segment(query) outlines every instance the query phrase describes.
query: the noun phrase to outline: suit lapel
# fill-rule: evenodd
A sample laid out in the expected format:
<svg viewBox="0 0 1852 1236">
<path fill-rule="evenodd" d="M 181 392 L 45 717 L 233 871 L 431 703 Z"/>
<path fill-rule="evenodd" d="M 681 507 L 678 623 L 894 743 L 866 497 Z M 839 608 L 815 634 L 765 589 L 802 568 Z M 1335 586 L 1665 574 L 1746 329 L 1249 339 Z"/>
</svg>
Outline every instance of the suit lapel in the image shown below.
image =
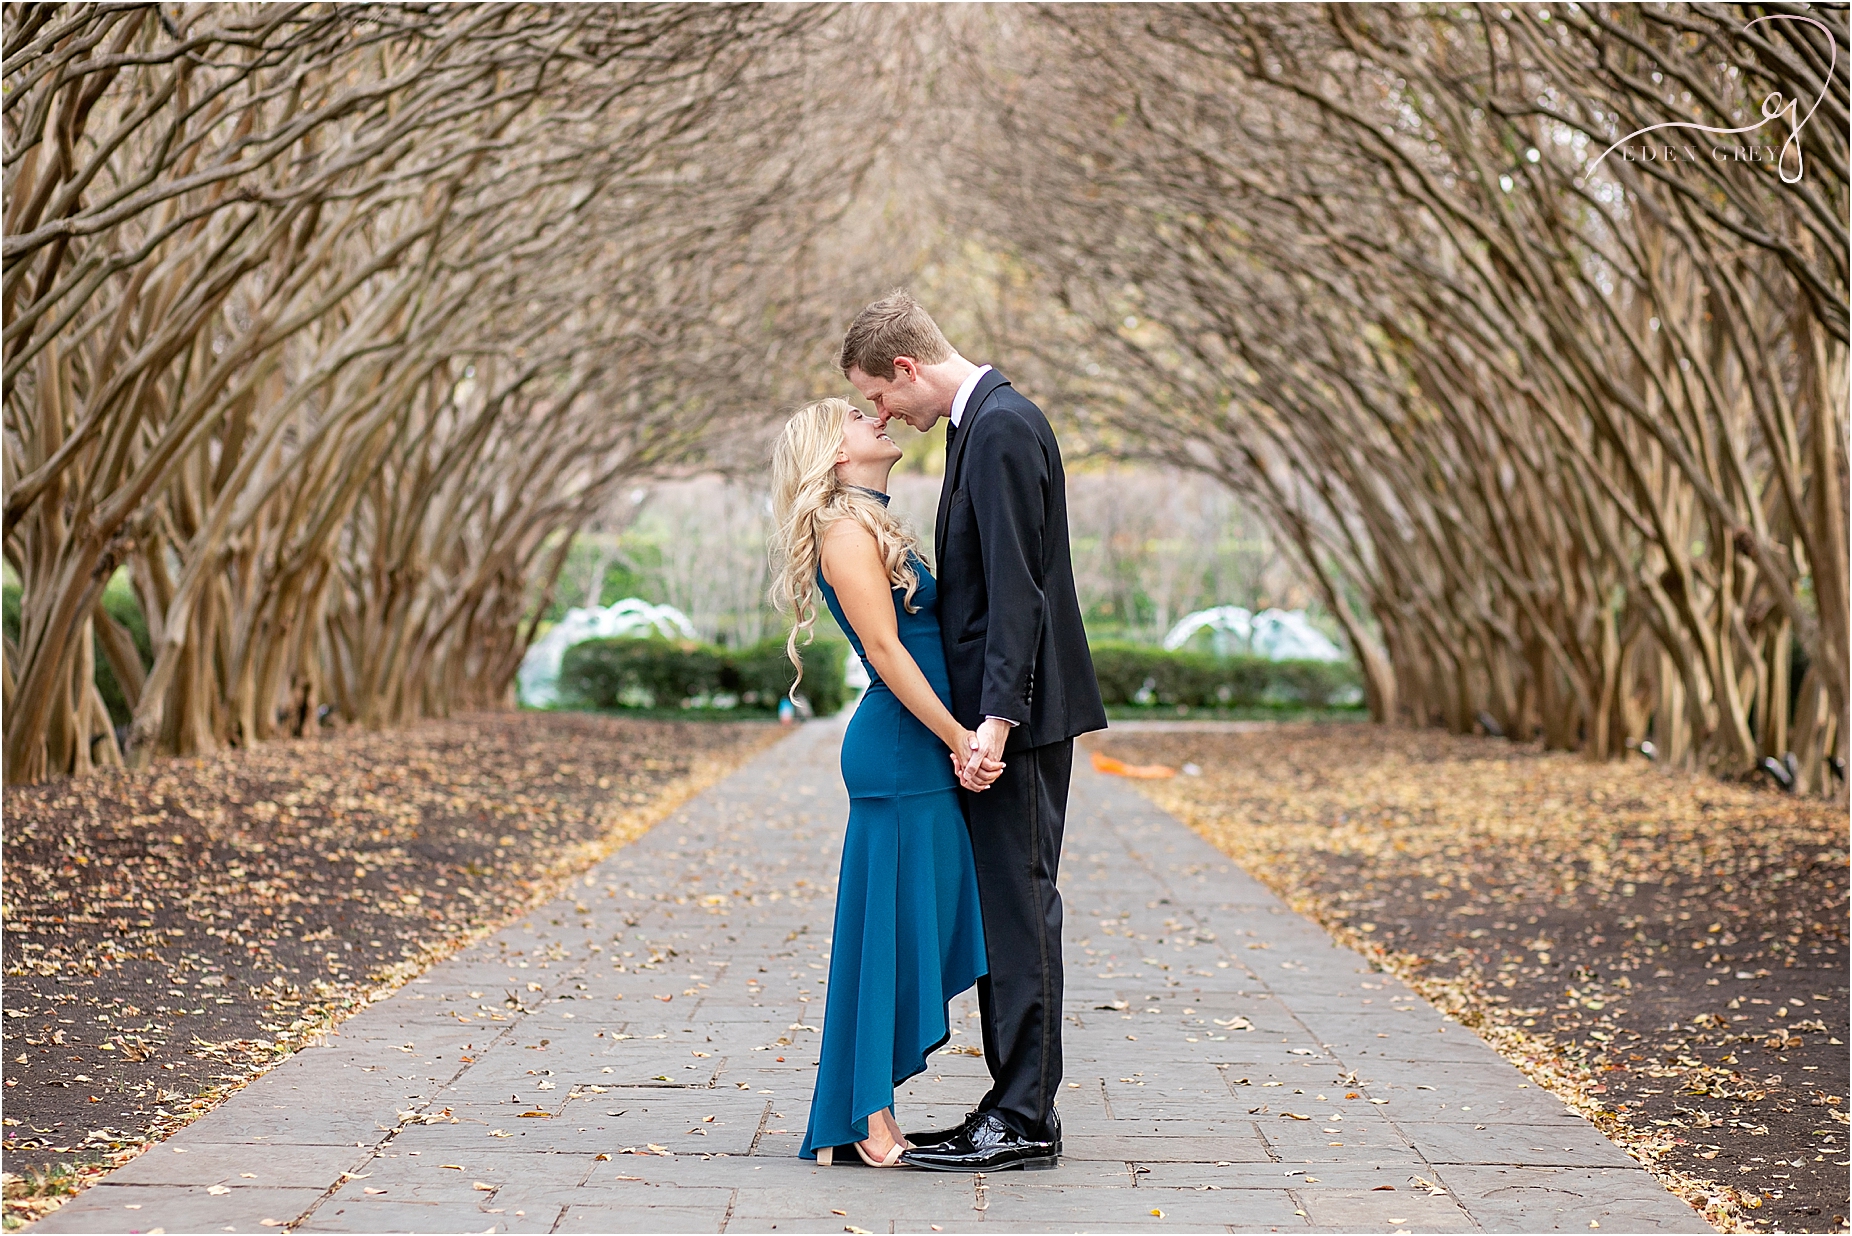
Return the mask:
<svg viewBox="0 0 1852 1236">
<path fill-rule="evenodd" d="M 945 559 L 944 545 L 951 502 L 959 483 L 960 465 L 975 420 L 991 393 L 1009 382 L 994 368 L 978 381 L 967 402 L 961 425 L 954 435 L 947 459 L 935 524 L 934 546 L 936 558 L 942 567 Z"/>
</svg>

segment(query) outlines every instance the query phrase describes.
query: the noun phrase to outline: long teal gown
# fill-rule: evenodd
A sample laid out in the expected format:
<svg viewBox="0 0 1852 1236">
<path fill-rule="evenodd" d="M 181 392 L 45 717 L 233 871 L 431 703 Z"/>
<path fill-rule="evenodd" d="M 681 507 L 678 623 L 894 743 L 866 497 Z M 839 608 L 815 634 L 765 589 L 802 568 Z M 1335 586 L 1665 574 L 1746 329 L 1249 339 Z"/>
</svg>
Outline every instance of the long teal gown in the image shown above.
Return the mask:
<svg viewBox="0 0 1852 1236">
<path fill-rule="evenodd" d="M 926 1068 L 926 1056 L 949 1039 L 948 1002 L 988 972 L 973 856 L 947 748 L 893 694 L 869 665 L 870 684 L 845 731 L 840 766 L 851 799 L 841 864 L 817 1081 L 801 1157 L 815 1159 L 817 1149 L 864 1140 L 869 1115 L 892 1106 L 896 1087 Z M 900 589 L 893 593 L 900 637 L 941 700 L 949 704 L 949 680 L 941 644 L 935 581 L 916 555 L 911 562 L 921 581 L 913 599 L 917 612 L 906 613 Z M 864 648 L 841 610 L 836 594 L 818 575 L 828 606 L 867 666 Z"/>
</svg>

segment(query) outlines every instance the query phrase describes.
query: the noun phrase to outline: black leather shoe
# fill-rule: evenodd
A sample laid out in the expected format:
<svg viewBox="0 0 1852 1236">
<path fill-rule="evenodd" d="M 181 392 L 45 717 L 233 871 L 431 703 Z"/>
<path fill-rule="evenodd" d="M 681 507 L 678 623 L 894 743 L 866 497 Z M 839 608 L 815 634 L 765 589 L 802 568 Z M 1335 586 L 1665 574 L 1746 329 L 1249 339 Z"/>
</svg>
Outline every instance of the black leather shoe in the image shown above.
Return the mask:
<svg viewBox="0 0 1852 1236">
<path fill-rule="evenodd" d="M 973 1110 L 966 1115 L 959 1125 L 954 1127 L 926 1133 L 908 1133 L 903 1135 L 912 1146 L 922 1148 L 940 1146 L 965 1133 L 985 1114 L 981 1111 Z"/>
<path fill-rule="evenodd" d="M 946 1142 L 932 1147 L 918 1146 L 903 1153 L 901 1160 L 903 1164 L 927 1170 L 959 1172 L 989 1172 L 1013 1169 L 1037 1170 L 1055 1168 L 1058 1164 L 1061 1142 L 1029 1140 L 1014 1133 L 995 1113 L 983 1113 L 969 1128 Z"/>
</svg>

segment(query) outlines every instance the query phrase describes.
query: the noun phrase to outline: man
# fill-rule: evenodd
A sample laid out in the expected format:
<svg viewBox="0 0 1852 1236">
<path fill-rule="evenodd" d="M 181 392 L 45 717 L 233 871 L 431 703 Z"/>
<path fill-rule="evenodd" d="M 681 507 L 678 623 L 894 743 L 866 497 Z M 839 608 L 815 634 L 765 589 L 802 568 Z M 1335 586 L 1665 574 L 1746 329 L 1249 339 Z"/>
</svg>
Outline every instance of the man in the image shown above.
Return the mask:
<svg viewBox="0 0 1852 1236">
<path fill-rule="evenodd" d="M 989 974 L 978 982 L 985 1057 L 994 1085 L 958 1128 L 912 1136 L 903 1163 L 935 1170 L 979 1171 L 1056 1166 L 1062 1145 L 1055 1101 L 1062 1074 L 1062 905 L 1056 882 L 1075 737 L 1107 725 L 1074 588 L 1060 448 L 1045 415 L 990 366 L 977 366 L 954 351 L 930 316 L 905 291 L 896 291 L 863 309 L 847 331 L 840 358 L 842 371 L 884 421 L 897 416 L 922 433 L 948 417 L 948 453 L 935 530 L 940 616 L 955 718 L 976 734 L 960 770 L 985 929 Z"/>
</svg>

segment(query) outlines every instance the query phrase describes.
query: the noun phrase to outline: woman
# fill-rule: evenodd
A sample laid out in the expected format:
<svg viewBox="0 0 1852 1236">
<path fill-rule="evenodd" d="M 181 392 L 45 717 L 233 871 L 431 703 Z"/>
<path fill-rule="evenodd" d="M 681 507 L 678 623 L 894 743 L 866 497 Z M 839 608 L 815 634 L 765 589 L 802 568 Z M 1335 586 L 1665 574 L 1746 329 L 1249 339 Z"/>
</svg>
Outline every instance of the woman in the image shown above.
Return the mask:
<svg viewBox="0 0 1852 1236">
<path fill-rule="evenodd" d="M 973 857 L 957 793 L 956 754 L 970 751 L 971 736 L 948 712 L 949 686 L 936 613 L 936 587 L 909 533 L 887 509 L 889 472 L 902 454 L 881 425 L 842 399 L 825 399 L 799 410 L 784 427 L 773 460 L 778 569 L 774 598 L 795 620 L 787 649 L 802 681 L 801 645 L 816 619 L 818 590 L 865 663 L 871 682 L 845 732 L 840 762 L 851 803 L 843 850 L 818 1075 L 802 1155 L 830 1165 L 835 1148 L 851 1143 L 870 1166 L 895 1166 L 908 1145 L 892 1115 L 893 1089 L 925 1068 L 925 1057 L 949 1038 L 948 1001 L 987 972 Z"/>
</svg>

